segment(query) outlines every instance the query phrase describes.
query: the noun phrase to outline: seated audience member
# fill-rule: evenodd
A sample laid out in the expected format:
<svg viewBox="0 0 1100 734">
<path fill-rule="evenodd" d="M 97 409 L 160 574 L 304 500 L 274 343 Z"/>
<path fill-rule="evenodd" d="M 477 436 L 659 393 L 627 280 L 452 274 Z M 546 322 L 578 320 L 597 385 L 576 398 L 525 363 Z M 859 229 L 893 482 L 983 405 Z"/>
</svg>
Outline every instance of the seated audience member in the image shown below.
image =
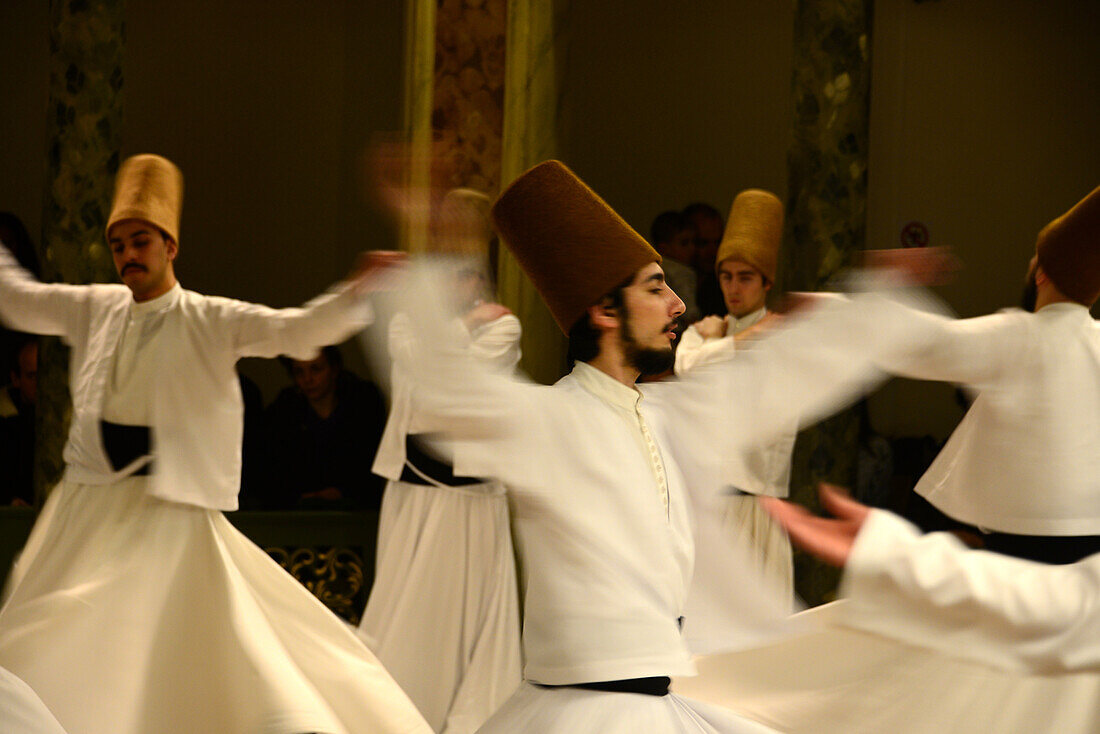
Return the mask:
<svg viewBox="0 0 1100 734">
<path fill-rule="evenodd" d="M 370 472 L 386 418 L 385 403 L 376 386 L 343 369 L 342 355 L 336 346 L 327 346 L 314 359 L 306 361 L 283 359 L 284 363 L 295 384 L 280 393 L 266 411 L 268 490 L 269 501 L 264 503 L 269 509 L 376 509 L 380 506 L 383 480 Z"/>
<path fill-rule="evenodd" d="M 694 265 L 697 275 L 697 285 L 696 302 L 702 316 L 713 315 L 723 316 L 727 313 L 726 307 L 714 268 L 714 264 L 725 226 L 721 214 L 712 206 L 706 203 L 697 202 L 688 205 L 682 212 L 688 223 L 695 230 L 695 258 Z"/>
<path fill-rule="evenodd" d="M 681 213 L 674 211 L 665 211 L 657 216 L 651 225 L 650 236 L 651 245 L 663 256 L 662 265 L 668 285 L 684 301 L 686 310 L 678 319 L 680 326 L 679 331 L 699 319 L 701 314 L 696 303 L 697 276 L 693 266 L 695 255 L 695 231 L 687 220 Z"/>
<path fill-rule="evenodd" d="M 36 337 L 24 334 L 17 334 L 18 338 L 9 359 L 10 385 L 0 389 L 0 505 L 30 506 L 34 502 L 33 469 L 35 438 L 35 416 L 38 343 Z"/>
</svg>

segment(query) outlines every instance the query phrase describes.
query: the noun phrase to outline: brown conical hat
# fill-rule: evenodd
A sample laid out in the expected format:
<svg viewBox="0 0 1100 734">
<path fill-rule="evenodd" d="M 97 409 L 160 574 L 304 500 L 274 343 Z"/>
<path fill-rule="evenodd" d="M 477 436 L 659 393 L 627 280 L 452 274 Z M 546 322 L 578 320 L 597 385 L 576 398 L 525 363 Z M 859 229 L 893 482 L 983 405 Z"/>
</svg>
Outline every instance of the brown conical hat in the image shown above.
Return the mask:
<svg viewBox="0 0 1100 734">
<path fill-rule="evenodd" d="M 1038 263 L 1053 283 L 1063 294 L 1077 302 L 1090 306 L 1100 297 L 1100 187 L 1097 187 L 1068 211 L 1044 227 L 1038 235 L 1036 246 Z"/>
<path fill-rule="evenodd" d="M 715 267 L 730 258 L 749 264 L 758 270 L 768 282 L 775 282 L 778 252 L 782 238 L 783 224 L 783 207 L 781 201 L 772 192 L 756 189 L 748 189 L 739 193 L 733 202 L 724 234 L 716 256 Z"/>
<path fill-rule="evenodd" d="M 116 222 L 129 219 L 139 219 L 154 225 L 163 231 L 178 243 L 183 191 L 183 177 L 179 169 L 170 161 L 160 156 L 150 154 L 134 155 L 123 162 L 116 177 L 112 208 L 105 230 L 107 233 Z"/>
<path fill-rule="evenodd" d="M 539 164 L 520 176 L 501 194 L 492 209 L 493 221 L 502 238 L 542 296 L 564 334 L 583 316 L 587 308 L 598 303 L 602 297 L 649 263 L 661 262 L 661 256 L 606 203 L 561 162 L 551 160 Z"/>
</svg>

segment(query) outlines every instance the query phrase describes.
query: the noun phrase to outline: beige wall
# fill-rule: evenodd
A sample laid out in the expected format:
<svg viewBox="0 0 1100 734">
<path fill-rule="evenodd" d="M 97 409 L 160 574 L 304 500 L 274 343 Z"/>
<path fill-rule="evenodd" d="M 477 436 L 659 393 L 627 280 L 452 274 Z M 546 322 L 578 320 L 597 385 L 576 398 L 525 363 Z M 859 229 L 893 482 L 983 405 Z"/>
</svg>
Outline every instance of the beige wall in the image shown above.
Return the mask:
<svg viewBox="0 0 1100 734">
<path fill-rule="evenodd" d="M 966 265 L 953 284 L 940 290 L 960 316 L 974 316 L 1017 304 L 1037 231 L 1100 182 L 1100 54 L 1095 43 L 1100 34 L 1100 4 L 1075 0 L 976 0 L 915 3 L 910 0 L 876 0 L 874 57 L 869 178 L 868 246 L 896 247 L 901 224 L 914 219 L 928 223 L 932 244 L 951 246 Z M 872 416 L 878 428 L 890 434 L 943 436 L 960 414 L 948 385 L 891 385 L 872 402 Z"/>
<path fill-rule="evenodd" d="M 693 201 L 706 201 L 725 213 L 737 191 L 749 187 L 764 187 L 786 196 L 786 154 L 791 134 L 789 97 L 793 19 L 792 3 L 772 0 L 706 0 L 672 3 L 659 0 L 605 0 L 570 4 L 568 64 L 562 86 L 563 158 L 647 238 L 652 219 L 663 210 L 680 208 Z"/>
</svg>

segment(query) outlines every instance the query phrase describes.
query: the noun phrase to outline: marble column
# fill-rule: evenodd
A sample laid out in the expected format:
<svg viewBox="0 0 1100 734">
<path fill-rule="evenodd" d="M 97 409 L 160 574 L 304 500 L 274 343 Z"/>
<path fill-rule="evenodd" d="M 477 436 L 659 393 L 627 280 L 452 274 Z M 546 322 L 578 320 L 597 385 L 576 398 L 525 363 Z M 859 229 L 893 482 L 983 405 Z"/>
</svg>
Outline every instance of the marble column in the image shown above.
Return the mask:
<svg viewBox="0 0 1100 734">
<path fill-rule="evenodd" d="M 449 180 L 432 182 L 445 188 L 460 186 L 476 189 L 495 196 L 500 186 L 501 156 L 503 128 L 506 0 L 439 0 L 435 20 L 435 69 L 431 127 L 442 139 L 446 157 L 450 158 Z"/>
<path fill-rule="evenodd" d="M 793 140 L 788 159 L 787 231 L 779 281 L 782 290 L 820 290 L 864 248 L 866 217 L 872 0 L 796 0 L 795 15 L 792 93 L 794 113 Z M 849 410 L 799 435 L 792 468 L 792 492 L 797 502 L 818 509 L 816 484 L 824 480 L 851 487 L 855 482 L 859 419 Z M 796 588 L 811 605 L 828 599 L 834 595 L 839 573 L 800 553 L 796 553 Z"/>
<path fill-rule="evenodd" d="M 124 0 L 51 0 L 49 104 L 47 135 L 47 172 L 40 256 L 44 280 L 80 284 L 115 280 L 116 276 L 103 232 L 109 210 L 114 176 L 118 168 L 121 143 L 124 29 Z M 68 351 L 57 338 L 47 338 L 41 344 L 38 373 L 37 434 L 35 485 L 40 498 L 59 480 L 63 468 L 61 451 L 66 439 L 71 408 L 68 386 Z"/>
</svg>

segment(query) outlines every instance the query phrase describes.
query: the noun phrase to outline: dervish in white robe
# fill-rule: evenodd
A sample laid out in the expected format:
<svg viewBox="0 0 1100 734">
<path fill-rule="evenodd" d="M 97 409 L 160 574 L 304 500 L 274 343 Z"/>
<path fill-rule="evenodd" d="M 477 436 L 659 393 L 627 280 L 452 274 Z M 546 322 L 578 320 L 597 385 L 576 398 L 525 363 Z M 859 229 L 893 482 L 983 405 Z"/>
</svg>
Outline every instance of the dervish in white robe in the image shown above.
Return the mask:
<svg viewBox="0 0 1100 734">
<path fill-rule="evenodd" d="M 505 488 L 496 480 L 460 482 L 434 477 L 405 452 L 410 434 L 427 443 L 441 427 L 421 412 L 411 376 L 416 350 L 408 316 L 398 313 L 391 321 L 387 351 L 392 359 L 390 416 L 372 469 L 388 479 L 381 510 L 375 580 L 359 629 L 367 643 L 437 732 L 473 734 L 514 691 L 522 680 L 518 587 Z M 469 330 L 458 320 L 454 321 L 455 337 L 484 366 L 505 375 L 513 371 L 519 359 L 520 323 L 513 315 L 507 314 Z M 459 467 L 453 467 L 458 477 L 469 475 Z"/>
<path fill-rule="evenodd" d="M 790 543 L 781 527 L 760 508 L 755 496 L 769 496 L 785 498 L 789 495 L 791 461 L 797 434 L 797 423 L 772 442 L 747 449 L 742 458 L 746 465 L 745 486 L 737 487 L 738 492 L 729 492 L 723 502 L 723 523 L 730 533 L 742 535 L 741 541 L 749 555 L 763 570 L 778 592 L 794 600 L 794 571 Z M 768 312 L 765 306 L 741 318 L 727 317 L 727 335 L 717 338 L 704 338 L 694 325 L 685 330 L 676 352 L 675 374 L 682 376 L 703 365 L 735 358 L 738 351 L 751 348 L 752 342 L 747 339 L 738 342 L 737 337 L 761 322 Z"/>
<path fill-rule="evenodd" d="M 426 285 L 409 291 L 405 304 L 421 337 L 412 367 L 419 407 L 454 440 L 456 463 L 472 474 L 500 478 L 512 500 L 514 532 L 523 571 L 525 683 L 483 728 L 483 732 L 750 732 L 767 730 L 739 716 L 676 695 L 652 696 L 574 688 L 579 683 L 694 674 L 692 656 L 681 630 L 695 560 L 691 500 L 680 466 L 691 461 L 697 473 L 714 472 L 704 486 L 716 487 L 724 474 L 736 487 L 744 464 L 729 460 L 749 439 L 741 427 L 752 424 L 752 441 L 771 439 L 791 425 L 815 421 L 852 399 L 881 377 L 860 355 L 896 346 L 910 337 L 878 319 L 881 297 L 873 293 L 851 300 L 833 299 L 820 305 L 806 322 L 785 329 L 740 358 L 707 366 L 678 381 L 628 387 L 583 361 L 554 386 L 538 386 L 485 370 L 453 337 L 441 310 L 428 308 L 440 284 L 429 279 Z M 788 602 L 764 595 L 748 564 L 723 564 L 735 581 L 722 602 L 741 628 L 718 644 L 770 632 Z"/>
<path fill-rule="evenodd" d="M 71 430 L 64 451 L 65 475 L 50 495 L 11 574 L 0 614 L 0 664 L 28 683 L 67 730 L 78 734 L 323 733 L 431 731 L 413 705 L 357 636 L 306 589 L 231 525 L 221 511 L 237 509 L 244 411 L 235 364 L 244 356 L 311 358 L 322 346 L 341 342 L 371 319 L 362 281 L 345 282 L 301 308 L 278 309 L 182 290 L 172 275 L 167 291 L 139 302 L 129 287 L 115 284 L 77 285 L 39 283 L 0 245 L 0 319 L 15 329 L 61 337 L 70 347 Z M 176 235 L 183 177 L 167 159 L 145 155 L 128 159 L 120 170 L 112 217 Z M 145 233 L 143 248 L 166 248 L 168 240 Z M 147 439 L 113 442 L 118 432 Z"/>
</svg>

